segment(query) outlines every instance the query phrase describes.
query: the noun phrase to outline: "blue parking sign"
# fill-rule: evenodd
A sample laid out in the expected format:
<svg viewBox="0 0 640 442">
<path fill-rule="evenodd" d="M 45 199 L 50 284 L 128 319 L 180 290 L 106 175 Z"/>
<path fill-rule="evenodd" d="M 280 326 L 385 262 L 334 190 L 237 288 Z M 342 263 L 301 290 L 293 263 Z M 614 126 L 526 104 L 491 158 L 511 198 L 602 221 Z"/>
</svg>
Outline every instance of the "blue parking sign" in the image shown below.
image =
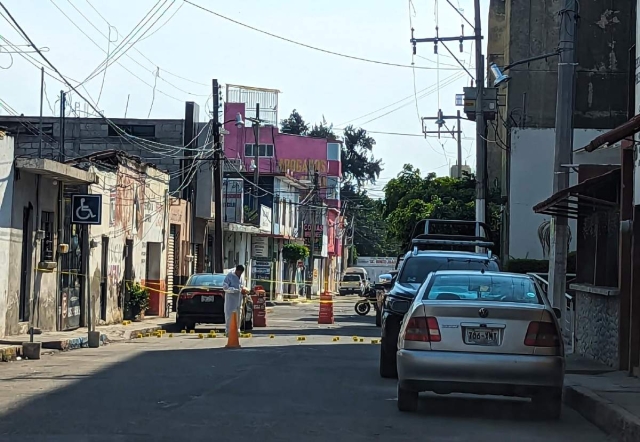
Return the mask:
<svg viewBox="0 0 640 442">
<path fill-rule="evenodd" d="M 71 222 L 75 224 L 96 225 L 101 224 L 102 219 L 102 195 L 97 194 L 80 195 L 76 194 L 72 195 L 71 208 Z"/>
</svg>

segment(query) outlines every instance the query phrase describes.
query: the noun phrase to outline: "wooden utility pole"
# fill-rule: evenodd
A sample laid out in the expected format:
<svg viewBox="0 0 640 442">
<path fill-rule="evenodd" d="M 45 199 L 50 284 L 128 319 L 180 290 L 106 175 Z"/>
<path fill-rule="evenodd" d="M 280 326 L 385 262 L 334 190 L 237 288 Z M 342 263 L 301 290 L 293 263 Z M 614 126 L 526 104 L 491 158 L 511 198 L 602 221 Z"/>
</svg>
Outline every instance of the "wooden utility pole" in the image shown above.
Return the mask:
<svg viewBox="0 0 640 442">
<path fill-rule="evenodd" d="M 315 259 L 316 223 L 317 225 L 317 210 L 319 203 L 318 190 L 319 192 L 319 175 L 318 171 L 315 171 L 313 180 L 314 186 L 312 191 L 314 196 L 311 200 L 311 221 L 310 244 L 310 265 L 311 281 L 310 288 L 307 293 L 307 299 L 311 299 L 314 281 Z"/>
<path fill-rule="evenodd" d="M 214 245 L 213 268 L 215 273 L 221 273 L 224 271 L 223 266 L 224 255 L 223 244 L 223 214 L 224 200 L 222 188 L 223 188 L 223 167 L 222 146 L 220 142 L 219 102 L 219 88 L 218 79 L 212 80 L 213 105 L 213 135 L 214 143 L 213 148 L 214 152 L 213 177 L 213 186 L 215 203 L 214 210 Z"/>
</svg>

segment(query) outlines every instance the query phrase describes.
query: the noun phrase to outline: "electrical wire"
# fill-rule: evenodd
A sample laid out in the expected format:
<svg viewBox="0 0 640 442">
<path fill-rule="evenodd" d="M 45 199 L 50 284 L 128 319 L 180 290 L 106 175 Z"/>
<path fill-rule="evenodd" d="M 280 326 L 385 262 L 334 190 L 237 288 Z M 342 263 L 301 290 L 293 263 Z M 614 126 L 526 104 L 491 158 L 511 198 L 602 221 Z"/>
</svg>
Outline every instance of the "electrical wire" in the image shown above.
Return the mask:
<svg viewBox="0 0 640 442">
<path fill-rule="evenodd" d="M 201 10 L 238 25 L 257 32 L 286 42 L 303 47 L 328 54 L 354 60 L 381 65 L 405 68 L 412 68 L 424 70 L 433 70 L 436 68 L 421 66 L 416 66 L 394 63 L 386 62 L 349 55 L 329 50 L 324 49 L 284 37 L 265 31 L 230 18 L 188 0 L 182 0 L 185 2 Z M 459 70 L 457 69 L 448 69 L 451 70 Z"/>
<path fill-rule="evenodd" d="M 141 63 L 135 58 L 128 54 L 123 54 L 128 58 L 146 71 L 154 75 L 156 71 L 157 65 L 140 51 L 137 47 L 133 47 L 131 48 L 154 66 L 154 69 L 149 69 Z M 74 9 L 99 33 L 105 38 L 109 38 L 77 7 L 69 0 L 67 0 Z M 188 95 L 204 97 L 207 94 L 196 94 L 181 88 L 161 77 L 157 77 L 162 81 L 177 90 Z M 63 15 L 82 33 L 99 48 L 102 47 L 97 43 L 85 32 L 66 14 L 54 3 L 54 4 Z M 110 23 L 88 0 L 87 2 L 109 27 L 109 30 L 114 29 L 119 36 L 117 28 Z M 179 10 L 184 6 L 183 2 L 174 13 L 163 25 L 156 29 L 153 33 L 138 40 L 138 42 L 145 40 L 159 30 L 162 26 L 166 25 L 175 14 Z M 182 78 L 163 69 L 162 68 L 163 73 L 175 76 L 179 78 Z M 208 86 L 202 83 L 192 82 L 194 83 L 206 86 Z M 117 62 L 120 66 L 124 67 L 121 62 Z M 163 91 L 159 91 L 159 93 L 166 95 Z M 151 86 L 145 82 L 144 83 L 151 87 Z M 171 98 L 176 98 L 174 97 L 168 96 Z"/>
<path fill-rule="evenodd" d="M 169 75 L 197 85 L 205 86 L 206 87 L 210 87 L 210 84 L 200 82 L 189 79 L 171 72 L 163 68 L 164 73 Z M 89 0 L 85 0 L 89 5 L 102 19 L 106 23 L 110 26 L 112 26 L 110 22 L 97 10 Z M 175 13 L 162 25 L 152 34 L 147 36 L 140 41 L 145 40 L 155 33 L 161 28 L 169 22 L 184 5 L 183 2 Z M 153 65 L 155 66 L 157 64 L 151 60 L 147 57 L 140 51 L 136 48 L 134 48 L 135 51 Z"/>
</svg>

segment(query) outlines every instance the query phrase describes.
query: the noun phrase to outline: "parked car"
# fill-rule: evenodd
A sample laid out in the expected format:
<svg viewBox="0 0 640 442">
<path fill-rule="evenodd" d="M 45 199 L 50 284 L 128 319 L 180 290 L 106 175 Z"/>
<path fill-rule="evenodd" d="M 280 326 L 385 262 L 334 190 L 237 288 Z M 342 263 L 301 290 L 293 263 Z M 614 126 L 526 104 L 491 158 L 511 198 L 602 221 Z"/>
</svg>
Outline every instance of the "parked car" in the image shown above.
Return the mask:
<svg viewBox="0 0 640 442">
<path fill-rule="evenodd" d="M 401 327 L 397 355 L 398 381 L 398 408 L 402 411 L 414 411 L 418 408 L 418 392 L 431 391 L 441 394 L 462 393 L 530 397 L 540 412 L 552 418 L 559 418 L 561 411 L 565 361 L 563 343 L 558 322 L 560 311 L 552 308 L 533 278 L 522 274 L 458 270 L 433 272 L 422 285 L 414 300 L 395 307 L 407 311 L 407 319 Z"/>
<path fill-rule="evenodd" d="M 211 324 L 225 324 L 223 284 L 226 274 L 201 273 L 192 275 L 179 292 L 176 319 L 177 326 L 181 329 L 191 330 L 195 328 L 196 324 L 204 323 Z M 244 294 L 241 312 L 240 325 L 242 330 L 251 330 L 253 326 L 253 304 L 250 295 Z"/>
<path fill-rule="evenodd" d="M 392 275 L 391 289 L 383 293 L 381 302 L 382 306 L 381 317 L 381 339 L 379 369 L 382 378 L 397 378 L 396 355 L 399 331 L 406 311 L 399 311 L 396 305 L 405 305 L 413 300 L 418 290 L 430 273 L 439 270 L 473 270 L 500 271 L 498 264 L 491 253 L 479 253 L 464 250 L 479 247 L 489 248 L 494 245 L 490 240 L 487 226 L 482 223 L 451 220 L 423 220 L 425 234 L 417 234 L 412 241 L 412 250 L 406 253 L 399 266 L 397 274 Z M 439 226 L 446 224 L 459 231 L 463 228 L 470 227 L 470 235 L 430 233 L 430 223 Z M 477 224 L 487 232 L 481 236 L 476 236 Z"/>
<path fill-rule="evenodd" d="M 339 295 L 356 294 L 363 296 L 365 289 L 365 285 L 360 275 L 353 273 L 347 273 L 343 275 L 342 279 L 339 284 Z"/>
</svg>

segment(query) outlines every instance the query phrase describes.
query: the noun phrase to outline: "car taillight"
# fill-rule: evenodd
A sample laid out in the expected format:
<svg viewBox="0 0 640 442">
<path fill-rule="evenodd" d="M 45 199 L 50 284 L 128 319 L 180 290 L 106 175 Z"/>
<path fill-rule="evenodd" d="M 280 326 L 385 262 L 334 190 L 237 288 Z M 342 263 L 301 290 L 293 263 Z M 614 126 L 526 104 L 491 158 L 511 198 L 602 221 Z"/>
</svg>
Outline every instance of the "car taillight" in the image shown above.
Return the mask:
<svg viewBox="0 0 640 442">
<path fill-rule="evenodd" d="M 556 325 L 550 322 L 531 322 L 528 327 L 524 342 L 525 346 L 546 347 L 559 347 L 560 343 L 559 337 L 555 326 Z"/>
<path fill-rule="evenodd" d="M 441 337 L 439 327 L 436 317 L 413 317 L 409 319 L 405 333 L 405 340 L 410 341 L 433 342 L 441 342 Z"/>
<path fill-rule="evenodd" d="M 179 295 L 179 299 L 192 299 L 194 295 L 193 291 L 188 293 L 183 293 Z"/>
</svg>

